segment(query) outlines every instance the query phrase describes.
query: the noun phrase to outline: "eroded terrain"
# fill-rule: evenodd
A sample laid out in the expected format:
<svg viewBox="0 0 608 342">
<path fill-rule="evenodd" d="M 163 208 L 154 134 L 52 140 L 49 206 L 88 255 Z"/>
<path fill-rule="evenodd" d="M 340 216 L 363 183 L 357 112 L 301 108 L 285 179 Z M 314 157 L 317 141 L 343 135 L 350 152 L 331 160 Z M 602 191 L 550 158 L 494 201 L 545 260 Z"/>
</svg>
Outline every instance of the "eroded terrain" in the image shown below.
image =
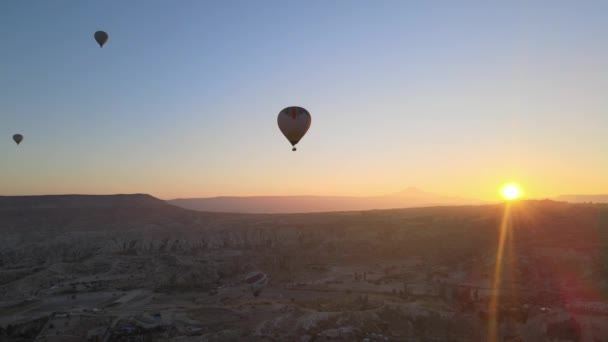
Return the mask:
<svg viewBox="0 0 608 342">
<path fill-rule="evenodd" d="M 505 210 L 503 205 L 428 208 L 313 214 L 275 215 L 249 215 L 200 213 L 177 208 L 143 194 L 118 198 L 61 200 L 52 197 L 32 202 L 2 199 L 0 211 L 0 327 L 3 340 L 72 341 L 228 341 L 232 340 L 295 341 L 355 340 L 366 341 L 485 341 L 494 322 L 499 340 L 549 341 L 554 340 L 608 341 L 607 265 L 608 207 L 602 205 L 557 203 L 548 201 L 522 202 L 511 208 L 499 286 L 495 286 L 497 244 Z M 269 280 L 257 297 L 244 278 L 252 271 L 264 272 Z"/>
</svg>

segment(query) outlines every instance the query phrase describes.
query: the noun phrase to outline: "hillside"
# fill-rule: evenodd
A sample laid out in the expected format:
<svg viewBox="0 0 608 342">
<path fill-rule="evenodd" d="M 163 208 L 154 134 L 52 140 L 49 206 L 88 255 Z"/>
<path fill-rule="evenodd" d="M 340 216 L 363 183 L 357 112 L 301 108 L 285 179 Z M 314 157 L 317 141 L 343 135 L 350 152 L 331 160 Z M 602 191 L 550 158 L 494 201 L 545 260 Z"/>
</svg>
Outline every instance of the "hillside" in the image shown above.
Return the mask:
<svg viewBox="0 0 608 342">
<path fill-rule="evenodd" d="M 52 195 L 30 196 L 0 196 L 0 210 L 13 209 L 55 208 L 80 208 L 103 207 L 144 207 L 148 208 L 155 207 L 164 207 L 163 201 L 146 194 L 120 194 L 118 195 Z"/>
<path fill-rule="evenodd" d="M 41 233 L 62 232 L 85 230 L 89 231 L 133 228 L 148 224 L 171 224 L 205 220 L 211 217 L 218 217 L 218 214 L 197 213 L 170 205 L 163 201 L 149 195 L 139 194 L 132 195 L 59 195 L 37 196 L 6 196 L 0 197 L 0 231 L 12 231 L 16 232 L 34 230 Z"/>
<path fill-rule="evenodd" d="M 263 196 L 241 197 L 222 197 L 175 199 L 167 202 L 177 206 L 194 210 L 216 212 L 251 213 L 300 213 L 386 209 L 446 205 L 461 205 L 482 204 L 482 201 L 477 200 L 443 196 L 423 191 L 413 187 L 411 187 L 403 191 L 389 195 L 364 197 L 344 196 Z"/>
<path fill-rule="evenodd" d="M 563 201 L 573 203 L 608 203 L 608 194 L 600 194 L 596 195 L 562 195 L 556 198 L 557 201 Z"/>
</svg>

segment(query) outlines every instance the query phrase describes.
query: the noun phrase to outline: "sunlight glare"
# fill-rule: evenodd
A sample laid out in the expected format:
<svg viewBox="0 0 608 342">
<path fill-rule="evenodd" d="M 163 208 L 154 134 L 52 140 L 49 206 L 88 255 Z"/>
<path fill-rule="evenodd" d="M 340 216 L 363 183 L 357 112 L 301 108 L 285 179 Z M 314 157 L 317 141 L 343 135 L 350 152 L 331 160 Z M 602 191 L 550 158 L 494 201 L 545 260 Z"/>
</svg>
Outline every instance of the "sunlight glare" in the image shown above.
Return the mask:
<svg viewBox="0 0 608 342">
<path fill-rule="evenodd" d="M 509 200 L 514 200 L 520 197 L 521 195 L 521 191 L 520 187 L 516 184 L 514 183 L 509 183 L 511 184 L 506 184 L 502 189 L 501 193 L 504 199 Z"/>
</svg>

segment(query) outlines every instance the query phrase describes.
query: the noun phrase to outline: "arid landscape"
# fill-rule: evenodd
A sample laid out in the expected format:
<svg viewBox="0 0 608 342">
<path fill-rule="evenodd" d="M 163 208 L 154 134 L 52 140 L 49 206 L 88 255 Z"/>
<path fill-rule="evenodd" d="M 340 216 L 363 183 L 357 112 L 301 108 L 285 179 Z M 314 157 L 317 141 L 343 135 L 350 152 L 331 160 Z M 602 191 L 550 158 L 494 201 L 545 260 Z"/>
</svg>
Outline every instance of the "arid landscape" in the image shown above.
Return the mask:
<svg viewBox="0 0 608 342">
<path fill-rule="evenodd" d="M 179 208 L 147 195 L 120 195 L 112 196 L 41 196 L 0 198 L 0 337 L 7 341 L 330 341 L 484 341 L 493 320 L 501 341 L 604 341 L 608 339 L 608 258 L 608 204 L 572 204 L 550 201 L 524 201 L 511 203 L 509 235 L 502 264 L 503 274 L 498 289 L 493 284 L 500 228 L 506 204 L 302 214 L 229 214 L 197 212 Z M 251 272 L 263 272 L 268 280 L 256 297 L 246 279 Z M 495 298 L 499 298 L 495 316 L 489 308 Z"/>
</svg>

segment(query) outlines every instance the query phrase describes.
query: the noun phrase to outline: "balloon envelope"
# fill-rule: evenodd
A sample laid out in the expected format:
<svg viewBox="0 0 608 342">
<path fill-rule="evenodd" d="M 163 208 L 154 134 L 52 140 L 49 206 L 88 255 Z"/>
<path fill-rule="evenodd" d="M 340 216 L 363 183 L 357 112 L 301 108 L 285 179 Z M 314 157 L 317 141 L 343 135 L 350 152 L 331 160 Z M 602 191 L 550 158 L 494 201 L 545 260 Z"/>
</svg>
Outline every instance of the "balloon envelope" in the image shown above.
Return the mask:
<svg viewBox="0 0 608 342">
<path fill-rule="evenodd" d="M 265 281 L 266 277 L 267 277 L 266 274 L 265 274 L 261 272 L 252 272 L 246 277 L 245 281 L 249 284 L 259 283 Z"/>
<path fill-rule="evenodd" d="M 17 144 L 18 145 L 22 142 L 23 138 L 24 137 L 20 134 L 15 134 L 14 136 L 13 134 L 13 139 Z"/>
<path fill-rule="evenodd" d="M 283 109 L 279 114 L 277 120 L 279 128 L 283 134 L 294 147 L 297 144 L 307 132 L 311 124 L 311 117 L 309 112 L 301 107 L 294 106 Z"/>
<path fill-rule="evenodd" d="M 103 31 L 97 31 L 96 33 L 95 31 L 94 37 L 96 41 L 99 45 L 101 47 L 108 41 L 109 37 L 107 33 Z"/>
<path fill-rule="evenodd" d="M 245 281 L 249 286 L 250 290 L 255 297 L 258 297 L 259 295 L 266 286 L 268 282 L 268 277 L 265 273 L 259 272 L 252 272 L 246 276 Z"/>
</svg>

